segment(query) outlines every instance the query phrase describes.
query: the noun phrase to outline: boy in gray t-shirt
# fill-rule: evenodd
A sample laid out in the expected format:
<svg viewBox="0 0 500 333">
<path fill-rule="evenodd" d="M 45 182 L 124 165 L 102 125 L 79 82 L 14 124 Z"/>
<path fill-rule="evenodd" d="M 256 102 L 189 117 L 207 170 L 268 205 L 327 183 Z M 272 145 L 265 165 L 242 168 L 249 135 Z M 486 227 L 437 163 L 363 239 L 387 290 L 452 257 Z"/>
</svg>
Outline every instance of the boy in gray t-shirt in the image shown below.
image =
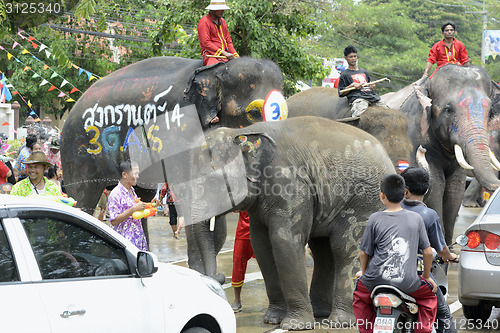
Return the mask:
<svg viewBox="0 0 500 333">
<path fill-rule="evenodd" d="M 404 179 L 400 175 L 392 174 L 382 178 L 380 198 L 386 207 L 386 211 L 373 213 L 369 219 L 362 238 L 360 247 L 361 277 L 358 281 L 353 295 L 354 297 L 353 308 L 358 324 L 358 328 L 361 333 L 372 332 L 375 313 L 370 294 L 374 287 L 383 284 L 394 286 L 415 298 L 419 307 L 418 320 L 422 325 L 415 325 L 415 332 L 427 333 L 432 331 L 432 327 L 436 314 L 436 297 L 434 293 L 438 288 L 430 276 L 430 270 L 432 262 L 432 252 L 423 221 L 419 214 L 402 209 L 401 204 L 405 191 Z M 421 277 L 417 274 L 417 254 L 419 248 L 423 251 L 424 259 L 424 271 Z"/>
</svg>

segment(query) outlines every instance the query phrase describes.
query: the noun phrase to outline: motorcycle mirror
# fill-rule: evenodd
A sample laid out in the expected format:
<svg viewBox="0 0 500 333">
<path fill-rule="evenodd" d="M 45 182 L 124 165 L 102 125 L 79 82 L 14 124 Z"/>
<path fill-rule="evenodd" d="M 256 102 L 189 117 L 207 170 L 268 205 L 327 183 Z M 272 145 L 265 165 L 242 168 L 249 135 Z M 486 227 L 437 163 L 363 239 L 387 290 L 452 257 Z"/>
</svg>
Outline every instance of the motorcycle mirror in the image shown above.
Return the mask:
<svg viewBox="0 0 500 333">
<path fill-rule="evenodd" d="M 468 244 L 468 240 L 469 240 L 467 236 L 463 235 L 458 235 L 460 236 L 457 236 L 456 240 L 455 240 L 457 244 L 461 245 L 462 246 L 466 246 Z"/>
</svg>

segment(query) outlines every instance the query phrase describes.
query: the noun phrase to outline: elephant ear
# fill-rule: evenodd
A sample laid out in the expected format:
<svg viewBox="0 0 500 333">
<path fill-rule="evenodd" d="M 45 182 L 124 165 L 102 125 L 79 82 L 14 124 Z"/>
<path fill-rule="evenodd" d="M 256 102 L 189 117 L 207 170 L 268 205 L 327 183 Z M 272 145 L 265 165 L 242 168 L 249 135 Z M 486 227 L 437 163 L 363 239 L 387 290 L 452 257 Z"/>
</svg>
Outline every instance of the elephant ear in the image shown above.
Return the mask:
<svg viewBox="0 0 500 333">
<path fill-rule="evenodd" d="M 492 81 L 492 89 L 490 97 L 492 102 L 492 106 L 490 112 L 490 118 L 488 128 L 489 131 L 498 130 L 500 130 L 500 85 L 495 82 Z"/>
<path fill-rule="evenodd" d="M 276 152 L 276 143 L 270 136 L 265 133 L 243 133 L 233 138 L 236 145 L 239 145 L 245 161 L 247 179 L 252 182 L 258 182 L 260 177 L 263 173 L 265 168 L 272 162 Z"/>
<path fill-rule="evenodd" d="M 221 87 L 219 79 L 215 74 L 215 69 L 213 68 L 220 65 L 215 63 L 215 65 L 203 67 L 196 70 L 189 80 L 188 85 L 184 92 L 185 98 L 195 104 L 203 128 L 207 128 L 212 120 L 217 116 L 221 109 Z"/>
<path fill-rule="evenodd" d="M 420 132 L 422 139 L 422 144 L 428 143 L 429 139 L 429 122 L 432 104 L 432 100 L 429 96 L 428 89 L 429 79 L 422 81 L 422 84 L 414 83 L 413 86 L 418 102 L 422 105 L 422 114 L 420 120 Z"/>
</svg>

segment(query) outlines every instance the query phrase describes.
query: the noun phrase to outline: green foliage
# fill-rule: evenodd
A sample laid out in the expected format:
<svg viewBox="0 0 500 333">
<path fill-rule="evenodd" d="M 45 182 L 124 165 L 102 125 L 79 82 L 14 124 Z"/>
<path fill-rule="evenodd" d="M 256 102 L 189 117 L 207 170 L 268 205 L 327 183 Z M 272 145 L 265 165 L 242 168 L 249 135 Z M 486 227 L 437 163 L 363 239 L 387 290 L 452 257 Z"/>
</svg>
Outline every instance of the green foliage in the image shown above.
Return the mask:
<svg viewBox="0 0 500 333">
<path fill-rule="evenodd" d="M 399 89 L 419 79 L 425 67 L 430 47 L 436 42 L 442 39 L 441 25 L 448 21 L 454 21 L 457 28 L 456 38 L 460 40 L 466 45 L 472 64 L 480 65 L 482 26 L 483 15 L 471 12 L 482 12 L 482 4 L 478 2 L 459 2 L 451 0 L 428 1 L 416 0 L 362 0 L 357 5 L 349 0 L 336 3 L 335 15 L 325 15 L 321 18 L 327 23 L 321 31 L 321 36 L 318 40 L 322 56 L 330 58 L 343 56 L 343 48 L 350 44 L 358 48 L 359 67 L 368 69 L 374 79 L 387 76 L 393 82 L 377 85 L 377 91 L 381 94 Z M 500 4 L 495 0 L 490 0 L 485 2 L 489 19 L 488 29 L 500 29 L 500 21 L 491 19 L 498 17 Z M 494 79 L 498 66 L 485 65 Z"/>
</svg>

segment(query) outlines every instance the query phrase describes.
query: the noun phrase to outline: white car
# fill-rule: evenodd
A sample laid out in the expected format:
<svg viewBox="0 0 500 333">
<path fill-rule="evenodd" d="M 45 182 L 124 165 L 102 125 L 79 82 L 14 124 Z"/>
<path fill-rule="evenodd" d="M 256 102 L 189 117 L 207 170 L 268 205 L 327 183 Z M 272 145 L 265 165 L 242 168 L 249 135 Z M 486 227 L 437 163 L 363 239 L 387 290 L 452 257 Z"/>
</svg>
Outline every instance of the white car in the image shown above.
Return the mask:
<svg viewBox="0 0 500 333">
<path fill-rule="evenodd" d="M 142 332 L 236 332 L 235 316 L 228 302 L 224 291 L 218 282 L 193 270 L 169 264 L 159 263 L 154 253 L 140 251 L 126 239 L 98 220 L 81 211 L 63 204 L 40 199 L 0 195 L 0 332 L 53 332 L 57 333 L 98 332 L 131 332 L 135 333 Z"/>
</svg>

